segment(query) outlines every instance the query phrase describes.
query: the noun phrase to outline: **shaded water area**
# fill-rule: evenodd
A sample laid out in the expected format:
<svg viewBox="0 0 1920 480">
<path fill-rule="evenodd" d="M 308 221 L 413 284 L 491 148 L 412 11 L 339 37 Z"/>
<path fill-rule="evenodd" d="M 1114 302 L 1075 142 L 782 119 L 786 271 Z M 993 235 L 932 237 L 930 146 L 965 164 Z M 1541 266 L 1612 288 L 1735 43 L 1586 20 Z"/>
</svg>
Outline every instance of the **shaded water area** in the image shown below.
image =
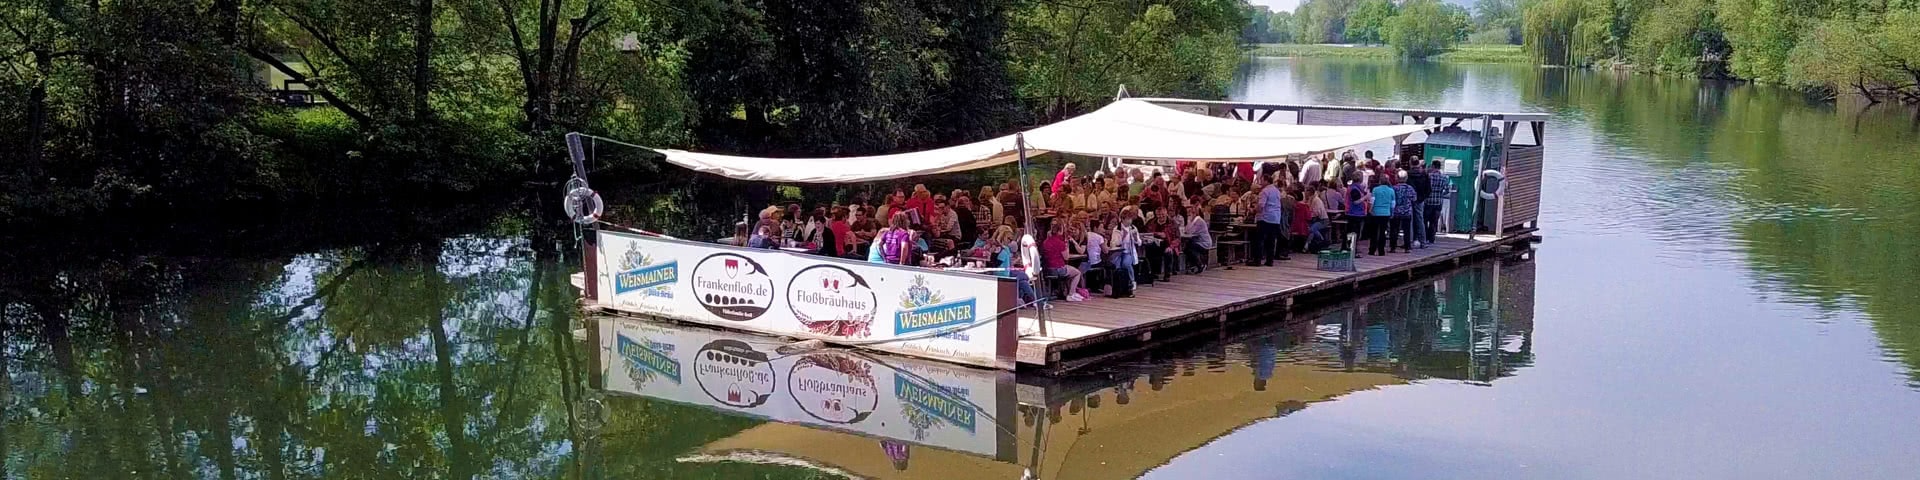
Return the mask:
<svg viewBox="0 0 1920 480">
<path fill-rule="evenodd" d="M 578 269 L 570 231 L 537 214 L 558 209 L 536 201 L 385 214 L 298 214 L 268 227 L 46 233 L 1 252 L 0 461 L 6 478 L 1097 478 L 1838 478 L 1914 478 L 1920 458 L 1920 298 L 1908 281 L 1920 265 L 1920 122 L 1910 109 L 1814 104 L 1791 92 L 1765 87 L 1496 65 L 1401 64 L 1345 60 L 1253 59 L 1243 68 L 1232 97 L 1250 101 L 1549 112 L 1541 244 L 1534 251 L 1472 263 L 1399 286 L 1174 343 L 1144 355 L 1061 377 L 1004 374 L 838 350 L 774 355 L 768 339 L 624 320 L 600 322 L 580 314 L 565 276 Z M 718 181 L 613 199 L 630 206 L 615 213 L 636 223 L 710 235 L 761 199 Z M 824 387 L 860 401 L 827 402 L 814 393 Z"/>
</svg>

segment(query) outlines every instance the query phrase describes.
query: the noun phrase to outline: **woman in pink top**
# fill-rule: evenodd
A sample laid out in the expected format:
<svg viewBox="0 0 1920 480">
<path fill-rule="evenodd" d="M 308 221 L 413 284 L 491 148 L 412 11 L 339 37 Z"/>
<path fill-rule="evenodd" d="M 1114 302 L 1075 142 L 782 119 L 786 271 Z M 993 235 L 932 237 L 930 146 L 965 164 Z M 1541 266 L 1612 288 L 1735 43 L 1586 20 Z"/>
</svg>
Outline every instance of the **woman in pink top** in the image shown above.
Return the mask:
<svg viewBox="0 0 1920 480">
<path fill-rule="evenodd" d="M 1078 293 L 1082 286 L 1082 272 L 1067 264 L 1066 259 L 1068 244 L 1064 234 L 1066 221 L 1057 221 L 1051 223 L 1048 234 L 1039 247 L 1040 262 L 1047 277 L 1065 276 L 1069 278 L 1066 290 L 1066 300 L 1070 302 L 1078 302 L 1084 300 Z"/>
</svg>

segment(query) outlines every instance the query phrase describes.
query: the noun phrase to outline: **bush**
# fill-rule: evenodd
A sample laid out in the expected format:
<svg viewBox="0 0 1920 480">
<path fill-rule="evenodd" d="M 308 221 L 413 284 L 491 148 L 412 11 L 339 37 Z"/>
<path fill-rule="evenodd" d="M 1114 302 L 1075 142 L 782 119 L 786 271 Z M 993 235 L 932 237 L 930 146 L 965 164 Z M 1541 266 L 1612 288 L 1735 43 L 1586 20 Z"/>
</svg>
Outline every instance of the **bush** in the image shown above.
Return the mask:
<svg viewBox="0 0 1920 480">
<path fill-rule="evenodd" d="M 1387 41 L 1402 57 L 1420 59 L 1440 53 L 1451 47 L 1455 41 L 1456 27 L 1450 17 L 1436 0 L 1409 0 L 1386 24 Z"/>
<path fill-rule="evenodd" d="M 1511 44 L 1511 38 L 1510 33 L 1507 28 L 1501 27 L 1496 27 L 1473 33 L 1467 38 L 1467 43 L 1478 45 L 1506 45 Z"/>
</svg>

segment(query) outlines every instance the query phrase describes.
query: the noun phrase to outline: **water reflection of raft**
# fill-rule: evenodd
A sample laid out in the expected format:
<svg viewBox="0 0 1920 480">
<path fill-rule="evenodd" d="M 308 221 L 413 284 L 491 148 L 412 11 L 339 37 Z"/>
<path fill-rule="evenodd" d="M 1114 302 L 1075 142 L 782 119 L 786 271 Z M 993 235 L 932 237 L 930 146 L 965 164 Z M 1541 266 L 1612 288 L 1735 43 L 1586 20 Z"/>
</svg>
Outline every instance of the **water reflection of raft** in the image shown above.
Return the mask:
<svg viewBox="0 0 1920 480">
<path fill-rule="evenodd" d="M 1015 383 L 1012 374 L 830 349 L 787 358 L 761 356 L 750 335 L 609 317 L 599 330 L 605 390 L 694 405 L 774 420 L 710 443 L 679 457 L 681 462 L 753 462 L 803 466 L 834 474 L 868 478 L 911 478 L 969 472 L 971 478 L 1019 478 L 1027 471 L 1044 478 L 1131 478 L 1247 424 L 1297 411 L 1308 404 L 1375 387 L 1404 382 L 1388 373 L 1342 371 L 1322 367 L 1338 363 L 1337 351 L 1314 351 L 1283 364 L 1260 362 L 1219 365 L 1202 375 L 1184 376 L 1173 370 L 1133 372 L 1094 383 L 1035 378 L 1046 385 Z M 622 357 L 622 341 L 630 351 L 645 346 L 683 363 L 686 378 L 676 383 L 656 373 L 662 359 Z M 834 400 L 858 413 L 835 416 L 825 400 Z M 729 379 L 724 388 L 707 388 L 716 374 Z M 731 391 L 746 391 L 743 402 L 722 395 Z M 830 387 L 841 379 L 856 389 Z M 755 372 L 773 372 L 769 382 Z"/>
</svg>

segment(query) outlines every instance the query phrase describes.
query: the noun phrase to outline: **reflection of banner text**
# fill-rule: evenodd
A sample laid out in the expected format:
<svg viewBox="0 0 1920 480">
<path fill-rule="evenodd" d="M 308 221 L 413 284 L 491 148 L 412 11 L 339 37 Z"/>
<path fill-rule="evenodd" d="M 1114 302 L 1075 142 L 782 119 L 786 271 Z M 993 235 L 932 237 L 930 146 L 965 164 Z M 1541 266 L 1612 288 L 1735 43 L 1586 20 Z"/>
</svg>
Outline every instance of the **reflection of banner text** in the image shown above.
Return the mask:
<svg viewBox="0 0 1920 480">
<path fill-rule="evenodd" d="M 617 348 L 618 353 L 636 365 L 649 369 L 669 378 L 675 383 L 681 383 L 680 366 L 679 362 L 666 355 L 651 349 L 621 334 L 618 338 Z"/>
<path fill-rule="evenodd" d="M 974 431 L 976 412 L 972 406 L 954 399 L 941 392 L 910 380 L 906 376 L 895 374 L 895 391 L 898 399 L 926 412 L 939 417 L 970 432 Z"/>
</svg>

